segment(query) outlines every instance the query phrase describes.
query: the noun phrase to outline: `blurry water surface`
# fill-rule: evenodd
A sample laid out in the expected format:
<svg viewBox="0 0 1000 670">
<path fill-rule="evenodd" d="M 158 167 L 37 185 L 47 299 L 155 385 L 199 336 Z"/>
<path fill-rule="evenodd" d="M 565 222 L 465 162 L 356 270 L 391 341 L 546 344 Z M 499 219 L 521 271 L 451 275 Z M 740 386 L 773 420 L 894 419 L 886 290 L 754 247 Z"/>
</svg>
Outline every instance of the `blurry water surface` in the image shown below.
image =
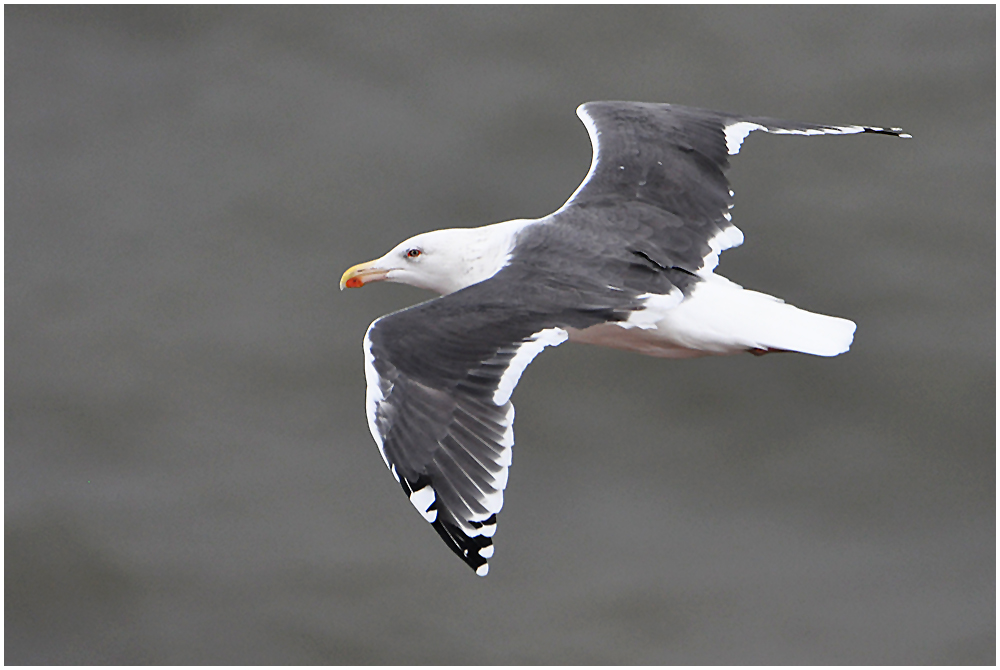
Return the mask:
<svg viewBox="0 0 1000 670">
<path fill-rule="evenodd" d="M 991 663 L 995 662 L 995 13 L 994 7 L 374 8 L 5 8 L 5 661 L 11 663 Z M 792 355 L 671 362 L 576 345 L 549 350 L 533 364 L 516 393 L 518 442 L 489 578 L 476 579 L 411 508 L 381 461 L 365 422 L 362 335 L 373 318 L 430 296 L 400 285 L 338 293 L 340 272 L 423 230 L 545 215 L 558 207 L 588 171 L 591 149 L 574 107 L 597 98 L 661 101 L 817 122 L 901 125 L 916 138 L 751 136 L 731 171 L 745 245 L 722 256 L 721 274 L 805 308 L 855 319 L 859 330 L 851 353 L 831 360 Z"/>
</svg>

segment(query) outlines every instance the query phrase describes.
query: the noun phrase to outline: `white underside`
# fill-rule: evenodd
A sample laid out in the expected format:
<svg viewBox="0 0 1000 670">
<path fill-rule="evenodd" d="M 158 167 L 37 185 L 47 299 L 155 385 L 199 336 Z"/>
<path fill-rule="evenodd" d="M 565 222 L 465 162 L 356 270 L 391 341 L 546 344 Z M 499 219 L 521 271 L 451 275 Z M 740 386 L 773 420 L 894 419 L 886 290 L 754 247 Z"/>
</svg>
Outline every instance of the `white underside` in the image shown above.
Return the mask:
<svg viewBox="0 0 1000 670">
<path fill-rule="evenodd" d="M 679 304 L 668 308 L 663 301 L 649 305 L 649 310 L 657 312 L 654 328 L 637 328 L 608 323 L 581 330 L 569 330 L 570 341 L 592 344 L 626 350 L 652 356 L 671 358 L 689 358 L 710 355 L 727 355 L 754 350 L 777 350 L 798 352 L 821 356 L 834 356 L 849 350 L 856 326 L 849 320 L 804 311 L 766 294 L 748 290 L 718 275 L 709 274 L 696 286 L 692 294 Z"/>
</svg>

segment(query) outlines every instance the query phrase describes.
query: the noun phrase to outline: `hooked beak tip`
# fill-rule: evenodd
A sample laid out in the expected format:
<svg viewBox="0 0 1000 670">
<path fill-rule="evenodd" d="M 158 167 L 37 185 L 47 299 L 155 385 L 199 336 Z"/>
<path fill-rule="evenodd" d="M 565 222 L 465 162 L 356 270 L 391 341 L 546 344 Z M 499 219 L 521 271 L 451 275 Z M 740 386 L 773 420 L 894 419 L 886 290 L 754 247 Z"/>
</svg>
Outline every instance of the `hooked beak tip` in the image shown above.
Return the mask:
<svg viewBox="0 0 1000 670">
<path fill-rule="evenodd" d="M 343 274 L 340 283 L 340 289 L 351 288 L 359 288 L 372 281 L 376 281 L 385 280 L 387 273 L 384 269 L 373 267 L 374 261 L 360 264 L 351 267 Z"/>
</svg>

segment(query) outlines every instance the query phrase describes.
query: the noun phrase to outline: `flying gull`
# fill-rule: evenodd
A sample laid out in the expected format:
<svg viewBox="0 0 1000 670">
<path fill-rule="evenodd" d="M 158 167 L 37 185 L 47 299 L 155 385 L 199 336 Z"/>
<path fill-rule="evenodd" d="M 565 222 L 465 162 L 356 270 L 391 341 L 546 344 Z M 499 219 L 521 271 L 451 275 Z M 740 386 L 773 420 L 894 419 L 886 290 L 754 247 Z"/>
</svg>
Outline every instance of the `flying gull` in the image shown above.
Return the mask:
<svg viewBox="0 0 1000 670">
<path fill-rule="evenodd" d="M 594 156 L 587 177 L 559 210 L 541 219 L 508 221 L 476 228 L 437 230 L 409 238 L 378 259 L 351 267 L 342 276 L 341 289 L 379 281 L 402 283 L 438 292 L 440 297 L 376 319 L 364 337 L 368 423 L 382 458 L 418 512 L 477 574 L 485 577 L 512 457 L 514 408 L 509 399 L 526 366 L 545 348 L 573 340 L 667 358 L 787 351 L 832 357 L 850 349 L 856 325 L 850 320 L 803 311 L 771 296 L 746 289 L 714 273 L 720 252 L 743 243 L 743 234 L 732 222 L 733 193 L 724 173 L 749 132 L 807 135 L 872 133 L 910 138 L 899 128 L 821 125 L 725 113 L 675 105 L 628 102 L 590 102 L 576 110 L 590 136 Z"/>
</svg>

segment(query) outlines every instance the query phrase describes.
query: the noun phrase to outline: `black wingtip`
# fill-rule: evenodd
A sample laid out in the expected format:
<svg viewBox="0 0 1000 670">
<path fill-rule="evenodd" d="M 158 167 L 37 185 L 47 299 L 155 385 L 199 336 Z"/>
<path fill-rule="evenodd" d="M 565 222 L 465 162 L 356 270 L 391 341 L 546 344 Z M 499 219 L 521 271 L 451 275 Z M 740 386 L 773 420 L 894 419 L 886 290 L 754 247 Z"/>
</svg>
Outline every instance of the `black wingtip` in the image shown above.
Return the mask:
<svg viewBox="0 0 1000 670">
<path fill-rule="evenodd" d="M 889 128 L 864 126 L 864 133 L 882 134 L 896 136 L 905 139 L 912 139 L 912 135 L 903 131 L 903 129 L 898 127 Z"/>
<path fill-rule="evenodd" d="M 461 558 L 478 576 L 485 577 L 488 573 L 489 568 L 487 559 L 492 555 L 492 536 L 482 535 L 468 536 L 458 527 L 444 520 L 440 516 L 432 523 L 433 527 L 453 552 Z M 479 528 L 496 525 L 496 515 L 494 514 L 482 523 L 471 522 L 473 526 Z"/>
</svg>

